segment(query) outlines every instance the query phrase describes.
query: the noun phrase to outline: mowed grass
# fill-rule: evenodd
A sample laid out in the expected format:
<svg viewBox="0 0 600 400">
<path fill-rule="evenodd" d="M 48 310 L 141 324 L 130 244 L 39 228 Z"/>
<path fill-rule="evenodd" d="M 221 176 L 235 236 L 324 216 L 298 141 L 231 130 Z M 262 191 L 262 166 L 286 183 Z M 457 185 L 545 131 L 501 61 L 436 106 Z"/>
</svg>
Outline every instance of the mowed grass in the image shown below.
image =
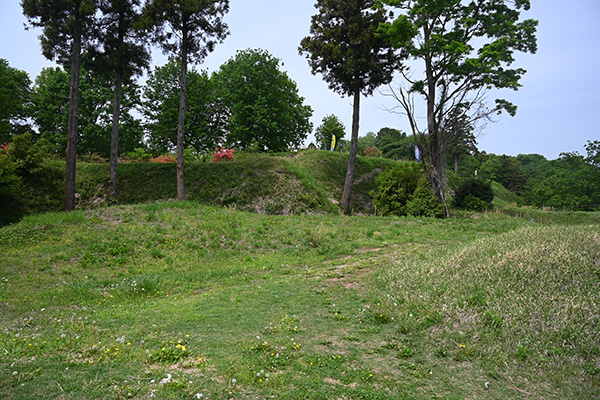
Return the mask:
<svg viewBox="0 0 600 400">
<path fill-rule="evenodd" d="M 600 397 L 600 216 L 596 214 L 541 215 L 533 220 L 496 214 L 469 214 L 450 220 L 327 216 L 265 216 L 195 204 L 170 202 L 28 217 L 20 223 L 0 229 L 0 399 L 264 399 L 591 399 Z"/>
</svg>

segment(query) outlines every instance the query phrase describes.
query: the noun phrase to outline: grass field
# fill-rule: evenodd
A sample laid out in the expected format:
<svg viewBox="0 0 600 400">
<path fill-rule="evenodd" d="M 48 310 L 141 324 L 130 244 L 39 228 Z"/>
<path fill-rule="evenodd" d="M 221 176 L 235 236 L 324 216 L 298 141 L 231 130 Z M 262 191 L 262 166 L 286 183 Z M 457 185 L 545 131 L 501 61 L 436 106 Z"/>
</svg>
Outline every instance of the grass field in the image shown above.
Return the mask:
<svg viewBox="0 0 600 400">
<path fill-rule="evenodd" d="M 464 215 L 446 220 L 326 215 L 267 216 L 185 202 L 165 202 L 25 217 L 24 221 L 0 229 L 0 398 L 5 399 L 595 399 L 600 397 L 600 213 L 558 214 L 528 212 L 526 219 L 497 213 Z"/>
</svg>

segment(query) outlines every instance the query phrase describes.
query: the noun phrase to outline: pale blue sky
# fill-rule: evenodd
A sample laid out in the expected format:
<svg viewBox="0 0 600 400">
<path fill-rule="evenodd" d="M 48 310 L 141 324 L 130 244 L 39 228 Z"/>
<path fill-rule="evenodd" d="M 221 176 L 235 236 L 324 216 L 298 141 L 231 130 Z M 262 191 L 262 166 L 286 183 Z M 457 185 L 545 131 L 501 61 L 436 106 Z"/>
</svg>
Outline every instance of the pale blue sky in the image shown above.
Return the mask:
<svg viewBox="0 0 600 400">
<path fill-rule="evenodd" d="M 478 140 L 479 149 L 492 153 L 513 155 L 535 153 L 541 154 L 550 159 L 558 158 L 560 152 L 577 151 L 584 154 L 583 146 L 589 140 L 600 140 L 600 129 L 597 122 L 600 111 L 600 22 L 600 0 L 572 0 L 567 3 L 557 0 L 531 0 L 532 8 L 523 17 L 538 19 L 538 51 L 536 55 L 518 54 L 514 65 L 525 68 L 528 72 L 522 81 L 523 87 L 517 92 L 509 91 L 498 95 L 513 102 L 519 107 L 516 117 L 502 116 L 497 123 L 490 124 Z M 350 100 L 330 91 L 320 75 L 312 76 L 306 59 L 297 51 L 300 40 L 309 33 L 310 18 L 316 11 L 313 0 L 230 0 L 230 11 L 225 19 L 232 33 L 198 68 L 213 71 L 233 56 L 238 49 L 263 48 L 284 62 L 283 70 L 297 83 L 300 93 L 314 110 L 312 121 L 316 127 L 325 115 L 336 114 L 345 124 L 349 135 L 352 108 Z M 0 57 L 8 60 L 11 66 L 27 71 L 33 81 L 43 67 L 55 65 L 40 54 L 39 30 L 25 31 L 19 0 L 0 0 Z M 362 101 L 360 136 L 387 126 L 409 131 L 409 127 L 404 117 L 388 113 L 382 108 L 395 106 L 392 100 L 378 93 Z M 162 65 L 166 59 L 157 51 L 154 58 L 155 65 Z M 496 93 L 490 93 L 490 100 L 496 97 Z"/>
</svg>

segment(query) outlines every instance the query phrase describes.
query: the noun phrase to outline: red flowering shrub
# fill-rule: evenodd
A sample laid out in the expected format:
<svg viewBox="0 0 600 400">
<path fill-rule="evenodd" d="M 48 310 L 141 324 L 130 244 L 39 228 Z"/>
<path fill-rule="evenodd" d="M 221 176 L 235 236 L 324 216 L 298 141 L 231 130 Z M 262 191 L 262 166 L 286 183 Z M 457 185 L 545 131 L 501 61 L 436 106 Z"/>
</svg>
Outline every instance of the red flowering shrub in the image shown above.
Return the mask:
<svg viewBox="0 0 600 400">
<path fill-rule="evenodd" d="M 165 155 L 161 155 L 157 157 L 153 158 L 152 158 L 148 161 L 155 163 L 175 163 L 176 161 L 175 156 L 171 154 L 167 154 Z"/>
<path fill-rule="evenodd" d="M 234 150 L 232 149 L 216 148 L 213 158 L 214 163 L 215 162 L 226 161 L 233 161 L 234 159 L 234 154 L 233 156 Z"/>
</svg>

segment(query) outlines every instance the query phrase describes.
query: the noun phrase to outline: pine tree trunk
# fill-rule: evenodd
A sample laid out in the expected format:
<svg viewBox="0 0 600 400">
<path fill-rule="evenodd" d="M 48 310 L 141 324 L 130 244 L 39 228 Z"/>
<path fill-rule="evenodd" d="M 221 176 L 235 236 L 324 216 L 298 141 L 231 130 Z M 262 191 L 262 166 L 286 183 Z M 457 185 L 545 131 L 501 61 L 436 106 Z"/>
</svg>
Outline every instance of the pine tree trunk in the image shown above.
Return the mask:
<svg viewBox="0 0 600 400">
<path fill-rule="evenodd" d="M 356 89 L 354 94 L 353 113 L 352 128 L 350 150 L 346 176 L 345 181 L 341 204 L 342 204 L 343 212 L 346 216 L 350 214 L 350 206 L 353 187 L 357 153 L 358 147 L 359 120 L 360 110 L 360 90 Z"/>
<path fill-rule="evenodd" d="M 120 108 L 122 96 L 122 79 L 123 73 L 121 67 L 117 72 L 115 83 L 115 87 L 112 122 L 111 143 L 110 166 L 110 178 L 111 182 L 110 195 L 110 199 L 114 202 L 116 202 L 118 196 L 117 189 L 117 180 L 118 152 L 119 132 L 120 112 Z"/>
<path fill-rule="evenodd" d="M 71 60 L 70 92 L 69 103 L 68 132 L 68 137 L 66 155 L 66 174 L 65 197 L 65 211 L 71 211 L 75 209 L 76 200 L 75 195 L 76 171 L 77 142 L 78 138 L 78 114 L 79 92 L 80 63 L 81 43 L 82 30 L 80 25 L 74 27 Z"/>
<path fill-rule="evenodd" d="M 187 33 L 184 29 L 183 35 L 181 55 L 181 79 L 179 113 L 177 139 L 177 179 L 178 201 L 185 201 L 184 170 L 184 134 L 185 116 L 186 102 L 187 80 Z"/>
</svg>

